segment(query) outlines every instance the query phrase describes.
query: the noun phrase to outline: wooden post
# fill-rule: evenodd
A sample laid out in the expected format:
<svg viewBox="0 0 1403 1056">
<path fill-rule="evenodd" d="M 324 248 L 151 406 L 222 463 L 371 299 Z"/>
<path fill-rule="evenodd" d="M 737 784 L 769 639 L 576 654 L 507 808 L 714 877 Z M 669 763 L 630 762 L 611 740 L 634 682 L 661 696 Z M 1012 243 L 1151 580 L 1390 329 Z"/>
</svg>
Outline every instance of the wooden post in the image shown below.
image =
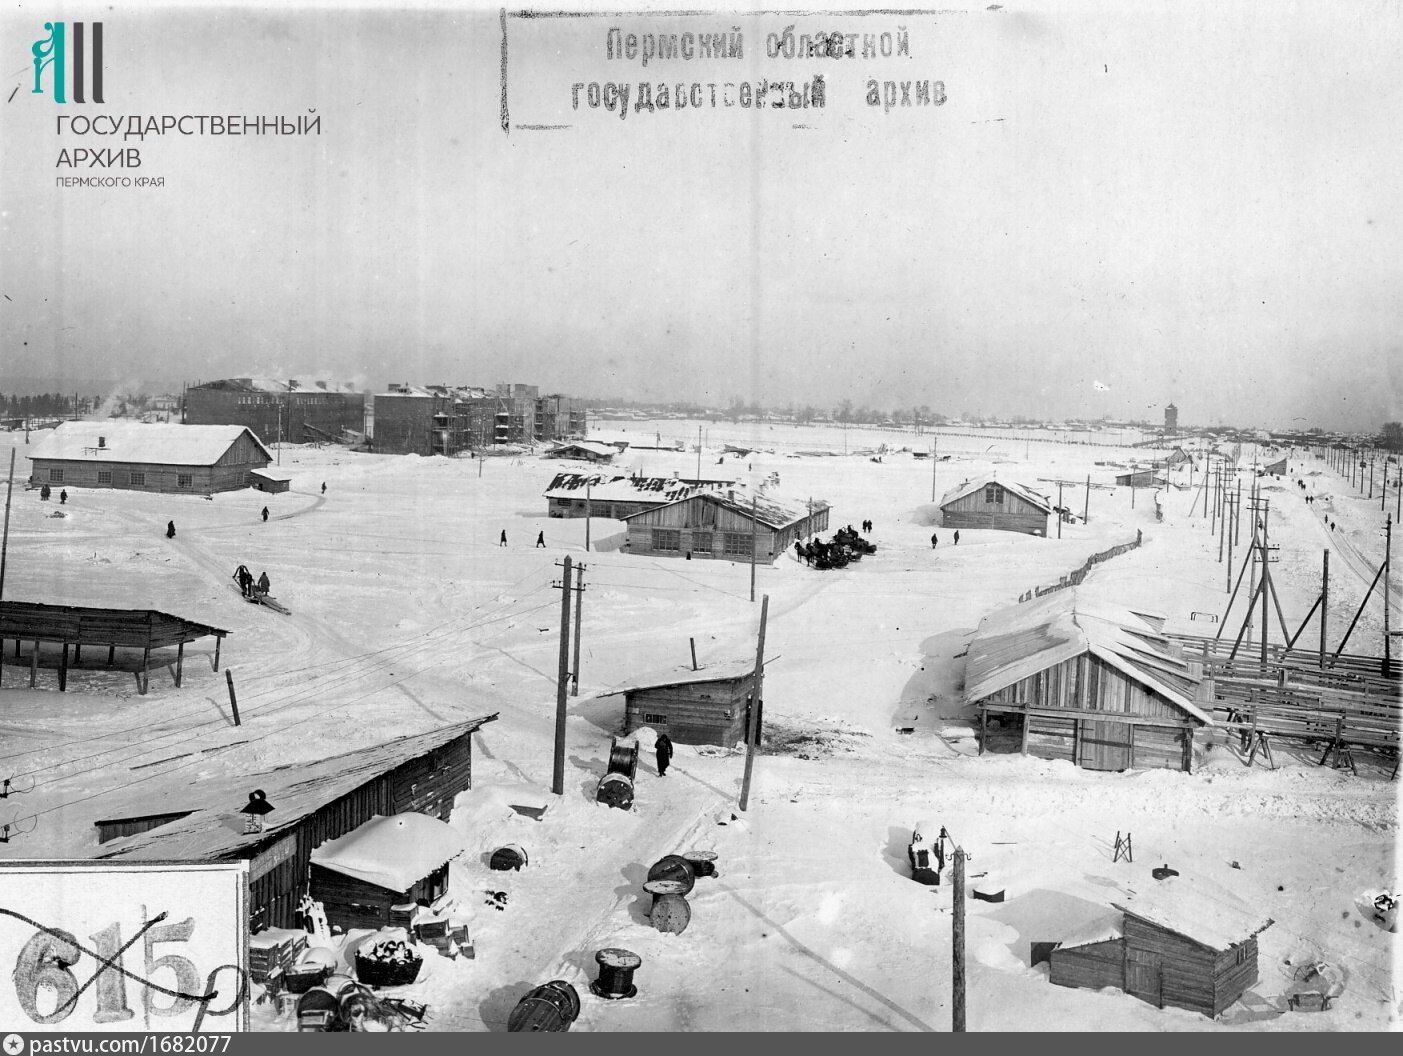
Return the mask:
<svg viewBox="0 0 1403 1056">
<path fill-rule="evenodd" d="M 1058 487 L 1058 509 L 1057 513 L 1058 519 L 1057 538 L 1060 540 L 1062 536 L 1063 506 L 1063 485 L 1059 480 Z"/>
<path fill-rule="evenodd" d="M 980 737 L 978 753 L 980 755 L 984 754 L 987 737 L 987 707 L 980 707 Z"/>
<path fill-rule="evenodd" d="M 149 667 L 150 647 L 149 643 L 144 649 L 142 666 L 140 678 L 140 688 L 139 693 L 144 696 L 149 685 Z"/>
<path fill-rule="evenodd" d="M 66 684 L 68 664 L 68 642 L 63 642 L 61 648 L 61 653 L 59 673 L 59 690 L 62 692 L 66 690 Z"/>
<path fill-rule="evenodd" d="M 572 559 L 567 555 L 563 562 L 561 625 L 557 690 L 557 704 L 555 729 L 554 761 L 552 790 L 554 794 L 563 795 L 566 728 L 566 701 L 569 659 L 570 631 L 570 596 L 572 580 Z"/>
<path fill-rule="evenodd" d="M 965 976 L 965 854 L 962 847 L 957 846 L 954 853 L 952 907 L 952 1032 L 966 1032 Z"/>
<path fill-rule="evenodd" d="M 1089 516 L 1090 478 L 1088 473 L 1086 484 L 1086 492 L 1084 509 L 1083 524 L 1088 523 Z"/>
<path fill-rule="evenodd" d="M 241 726 L 241 720 L 239 714 L 231 670 L 226 670 L 226 680 L 233 718 L 235 727 Z"/>
<path fill-rule="evenodd" d="M 1329 550 L 1325 549 L 1323 553 L 1323 560 L 1321 606 L 1320 639 L 1319 669 L 1323 670 L 1325 666 L 1326 638 L 1328 611 L 1329 554 Z"/>
<path fill-rule="evenodd" d="M 216 649 L 213 662 L 213 671 L 217 673 L 219 669 L 220 656 L 220 652 L 222 644 L 222 635 L 216 635 Z"/>
<path fill-rule="evenodd" d="M 8 532 L 10 516 L 16 449 L 12 447 L 11 454 L 4 519 L 3 536 L 0 540 L 0 600 L 3 600 L 3 593 L 8 544 Z M 19 643 L 17 638 L 16 642 L 17 656 Z"/>
<path fill-rule="evenodd" d="M 755 597 L 756 555 L 758 522 L 757 517 L 757 496 L 752 493 L 752 518 L 750 576 L 750 601 L 754 603 Z"/>
<path fill-rule="evenodd" d="M 576 570 L 575 603 L 573 657 L 571 667 L 571 696 L 578 696 L 578 679 L 580 664 L 580 653 L 582 614 L 582 598 L 585 587 L 582 579 L 585 567 L 582 563 Z"/>
<path fill-rule="evenodd" d="M 741 794 L 738 806 L 741 811 L 747 810 L 754 758 L 759 734 L 758 721 L 762 697 L 764 650 L 768 605 L 768 594 L 762 598 L 762 607 L 757 646 L 754 686 L 747 722 L 747 747 Z"/>
<path fill-rule="evenodd" d="M 1391 533 L 1392 517 L 1386 514 L 1386 544 L 1382 567 L 1384 615 L 1383 622 L 1383 653 L 1382 674 L 1385 679 L 1391 677 L 1390 609 L 1389 585 L 1388 581 L 1391 555 Z"/>
<path fill-rule="evenodd" d="M 33 644 L 31 659 L 30 688 L 34 688 L 37 683 L 37 675 L 39 655 L 39 643 L 36 639 Z"/>
<path fill-rule="evenodd" d="M 1267 595 L 1271 592 L 1270 585 L 1268 538 L 1269 501 L 1262 511 L 1262 534 L 1261 549 L 1262 571 L 1262 635 L 1260 647 L 1260 658 L 1262 666 L 1266 667 L 1268 659 L 1269 612 Z"/>
<path fill-rule="evenodd" d="M 183 663 L 183 656 L 184 642 L 178 643 L 177 662 L 175 677 L 175 684 L 178 689 L 182 686 Z"/>
<path fill-rule="evenodd" d="M 592 485 L 587 484 L 586 490 L 585 527 L 585 549 L 588 553 L 591 549 L 591 540 L 590 536 L 591 520 L 591 491 Z"/>
<path fill-rule="evenodd" d="M 696 656 L 695 641 L 694 637 L 689 639 L 690 651 L 691 651 L 692 669 L 694 671 L 698 670 L 698 665 Z"/>
<path fill-rule="evenodd" d="M 115 659 L 115 644 L 109 646 L 109 651 L 106 666 L 110 668 L 113 664 Z"/>
</svg>

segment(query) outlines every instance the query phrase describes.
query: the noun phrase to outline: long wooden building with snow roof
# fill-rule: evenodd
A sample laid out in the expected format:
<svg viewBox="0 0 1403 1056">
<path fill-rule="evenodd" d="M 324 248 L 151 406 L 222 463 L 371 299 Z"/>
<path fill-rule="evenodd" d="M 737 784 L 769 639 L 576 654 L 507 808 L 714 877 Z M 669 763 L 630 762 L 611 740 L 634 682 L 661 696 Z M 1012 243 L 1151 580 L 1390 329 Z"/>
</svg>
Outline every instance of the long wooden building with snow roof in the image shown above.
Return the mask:
<svg viewBox="0 0 1403 1056">
<path fill-rule="evenodd" d="M 554 477 L 545 492 L 548 516 L 555 518 L 582 518 L 587 516 L 621 520 L 636 513 L 649 510 L 692 494 L 697 488 L 675 478 L 627 476 L 620 474 L 561 472 Z"/>
<path fill-rule="evenodd" d="M 625 518 L 630 553 L 667 556 L 750 561 L 753 553 L 756 560 L 771 562 L 796 541 L 827 530 L 830 505 L 817 499 L 804 506 L 792 506 L 762 495 L 752 497 L 731 492 L 701 492 Z"/>
<path fill-rule="evenodd" d="M 298 904 L 307 891 L 313 850 L 359 828 L 374 817 L 416 812 L 447 820 L 457 794 L 471 788 L 471 735 L 498 715 L 492 714 L 324 759 L 280 766 L 264 772 L 225 778 L 206 778 L 197 770 L 186 770 L 184 784 L 178 780 L 178 769 L 164 778 L 170 797 L 169 810 L 154 813 L 149 802 L 141 814 L 116 815 L 96 822 L 99 843 L 111 845 L 94 857 L 127 861 L 168 860 L 202 862 L 249 861 L 251 928 L 297 928 Z M 255 791 L 261 791 L 271 807 L 262 832 L 245 833 L 242 811 Z"/>
<path fill-rule="evenodd" d="M 1021 728 L 1021 751 L 1041 757 L 1071 761 L 1084 768 L 1109 771 L 1146 768 L 1192 769 L 1193 731 L 1213 721 L 1200 702 L 1200 667 L 1182 659 L 1182 648 L 1162 634 L 1163 616 L 1086 604 L 1074 588 L 992 613 L 983 619 L 969 647 L 965 679 L 965 700 L 979 710 L 982 753 L 991 716 Z"/>
<path fill-rule="evenodd" d="M 988 529 L 1010 531 L 1046 537 L 1053 506 L 1048 498 L 1022 484 L 984 477 L 968 481 L 946 492 L 940 500 L 941 526 L 948 529 Z"/>
<path fill-rule="evenodd" d="M 149 424 L 123 421 L 83 422 L 64 422 L 32 452 L 31 486 L 106 488 L 152 492 L 205 494 L 243 489 L 253 482 L 252 472 L 265 470 L 274 457 L 248 428 L 235 425 L 211 425 Z"/>
</svg>

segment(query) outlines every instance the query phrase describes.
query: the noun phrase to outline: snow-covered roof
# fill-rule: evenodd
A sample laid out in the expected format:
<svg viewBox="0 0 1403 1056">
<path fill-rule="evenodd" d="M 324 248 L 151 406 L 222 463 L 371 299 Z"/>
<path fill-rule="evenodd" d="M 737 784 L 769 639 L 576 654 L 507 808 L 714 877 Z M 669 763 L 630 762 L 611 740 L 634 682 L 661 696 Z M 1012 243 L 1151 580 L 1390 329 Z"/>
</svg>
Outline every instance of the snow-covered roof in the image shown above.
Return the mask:
<svg viewBox="0 0 1403 1056">
<path fill-rule="evenodd" d="M 305 378 L 279 379 L 257 377 L 224 379 L 199 385 L 194 388 L 271 393 L 356 393 L 361 391 L 349 382 L 329 382 L 323 379 Z"/>
<path fill-rule="evenodd" d="M 167 423 L 150 424 L 110 420 L 98 422 L 64 422 L 34 448 L 30 459 L 50 459 L 101 462 L 203 466 L 214 465 L 245 432 L 270 463 L 274 457 L 247 427 L 235 425 L 191 425 Z"/>
<path fill-rule="evenodd" d="M 639 690 L 743 678 L 752 675 L 755 669 L 755 658 L 749 658 L 708 663 L 696 670 L 680 666 L 632 678 L 610 690 L 608 695 L 627 693 Z"/>
<path fill-rule="evenodd" d="M 602 457 L 613 457 L 619 453 L 619 449 L 614 445 L 591 441 L 570 441 L 561 443 L 547 454 L 552 457 L 566 457 L 567 452 L 574 451 L 579 451 Z"/>
<path fill-rule="evenodd" d="M 973 479 L 949 490 L 942 497 L 939 504 L 942 508 L 951 503 L 983 489 L 987 484 L 994 483 L 1026 502 L 1050 513 L 1052 509 L 1051 503 L 1047 497 L 1018 482 L 997 479 L 990 476 Z"/>
<path fill-rule="evenodd" d="M 285 471 L 270 469 L 265 469 L 261 470 L 251 470 L 249 475 L 275 482 L 290 482 L 293 475 Z"/>
<path fill-rule="evenodd" d="M 746 496 L 731 497 L 718 493 L 704 491 L 676 500 L 672 503 L 699 500 L 716 504 L 748 519 L 753 515 L 758 523 L 773 529 L 781 529 L 807 518 L 810 512 L 809 505 L 799 506 L 791 505 L 757 493 L 753 493 L 754 503 Z M 819 500 L 813 500 L 812 507 L 813 512 L 829 509 L 829 503 Z M 647 511 L 633 516 L 642 516 L 658 511 Z"/>
<path fill-rule="evenodd" d="M 1059 938 L 1062 948 L 1068 948 L 1113 940 L 1123 937 L 1123 913 L 1109 906 L 1104 911 L 1083 922 Z"/>
<path fill-rule="evenodd" d="M 1160 880 L 1147 879 L 1119 901 L 1113 901 L 1112 905 L 1128 914 L 1175 932 L 1210 949 L 1221 952 L 1254 936 L 1274 922 L 1264 908 L 1249 902 L 1234 892 L 1205 877 L 1179 875 Z"/>
<path fill-rule="evenodd" d="M 165 859 L 195 861 L 217 861 L 251 857 L 253 853 L 317 810 L 405 762 L 425 754 L 498 718 L 493 714 L 320 760 L 279 766 L 261 773 L 211 778 L 191 769 L 164 779 L 165 801 L 145 801 L 143 814 L 192 809 L 190 816 L 146 832 L 110 841 L 97 857 L 137 860 Z M 265 833 L 258 835 L 244 834 L 241 809 L 254 789 L 262 789 L 275 810 L 265 816 Z"/>
<path fill-rule="evenodd" d="M 546 498 L 585 498 L 587 489 L 591 500 L 608 501 L 648 501 L 663 504 L 691 495 L 695 488 L 674 478 L 650 477 L 631 477 L 623 475 L 600 474 L 558 473 L 545 491 Z"/>
<path fill-rule="evenodd" d="M 966 699 L 973 703 L 1047 668 L 1088 652 L 1158 693 L 1203 724 L 1212 724 L 1212 718 L 1193 703 L 1195 680 L 1185 662 L 1173 655 L 1171 643 L 1159 633 L 1165 617 L 1155 614 L 1095 607 L 1080 600 L 1078 589 L 1072 588 L 999 610 L 983 618 L 969 647 L 966 669 Z"/>
<path fill-rule="evenodd" d="M 310 853 L 311 862 L 330 870 L 394 892 L 405 892 L 462 851 L 465 844 L 460 834 L 445 822 L 425 814 L 406 813 L 388 817 L 377 815 L 347 834 L 322 844 Z"/>
</svg>

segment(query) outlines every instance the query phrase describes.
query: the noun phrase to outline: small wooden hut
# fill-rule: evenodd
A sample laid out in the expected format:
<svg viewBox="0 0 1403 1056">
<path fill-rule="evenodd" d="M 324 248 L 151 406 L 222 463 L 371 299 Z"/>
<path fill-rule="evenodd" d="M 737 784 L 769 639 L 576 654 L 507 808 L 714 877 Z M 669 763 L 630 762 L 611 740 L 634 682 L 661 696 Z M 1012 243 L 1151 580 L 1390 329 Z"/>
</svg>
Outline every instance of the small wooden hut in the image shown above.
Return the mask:
<svg viewBox="0 0 1403 1056">
<path fill-rule="evenodd" d="M 463 850 L 463 838 L 445 822 L 425 814 L 407 813 L 391 817 L 375 816 L 347 834 L 314 848 L 310 857 L 310 897 L 323 904 L 329 925 L 351 928 L 407 927 L 414 907 L 421 900 L 429 904 L 448 892 L 449 862 Z"/>
<path fill-rule="evenodd" d="M 609 463 L 619 452 L 619 448 L 614 445 L 590 441 L 570 441 L 562 443 L 545 453 L 542 457 L 579 460 L 597 463 Z"/>
<path fill-rule="evenodd" d="M 697 670 L 681 668 L 633 680 L 612 692 L 625 695 L 625 734 L 646 725 L 677 743 L 714 745 L 729 747 L 744 740 L 755 680 L 755 663 L 752 659 L 710 664 Z"/>
<path fill-rule="evenodd" d="M 1065 759 L 1087 769 L 1165 768 L 1191 770 L 1193 730 L 1213 722 L 1196 698 L 1205 691 L 1200 686 L 1200 667 L 1181 659 L 1182 649 L 1162 634 L 1163 616 L 1097 607 L 1080 602 L 1078 589 L 1071 588 L 995 612 L 983 619 L 969 647 L 965 678 L 967 702 L 979 709 L 982 753 L 990 716 L 1021 720 L 1023 753 L 1051 759 Z"/>
<path fill-rule="evenodd" d="M 1160 469 L 1154 467 L 1134 470 L 1116 476 L 1117 486 L 1140 488 L 1158 488 L 1166 486 L 1168 480 Z"/>
<path fill-rule="evenodd" d="M 249 471 L 250 485 L 257 490 L 272 494 L 284 493 L 290 490 L 291 475 L 281 471 L 265 469 Z"/>
<path fill-rule="evenodd" d="M 1096 933 L 1086 932 L 1051 950 L 1049 981 L 1057 985 L 1095 989 L 1113 986 L 1161 1008 L 1171 1006 L 1189 1009 L 1214 1019 L 1237 1001 L 1258 980 L 1258 934 L 1274 922 L 1265 912 L 1217 883 L 1201 878 L 1170 876 L 1163 880 L 1152 880 L 1112 904 L 1122 919 L 1096 922 Z"/>
<path fill-rule="evenodd" d="M 941 526 L 948 529 L 990 529 L 1017 532 L 1046 537 L 1048 529 L 1048 520 L 1052 512 L 1052 504 L 1046 497 L 1019 483 L 986 477 L 968 481 L 946 492 L 940 501 Z"/>
</svg>

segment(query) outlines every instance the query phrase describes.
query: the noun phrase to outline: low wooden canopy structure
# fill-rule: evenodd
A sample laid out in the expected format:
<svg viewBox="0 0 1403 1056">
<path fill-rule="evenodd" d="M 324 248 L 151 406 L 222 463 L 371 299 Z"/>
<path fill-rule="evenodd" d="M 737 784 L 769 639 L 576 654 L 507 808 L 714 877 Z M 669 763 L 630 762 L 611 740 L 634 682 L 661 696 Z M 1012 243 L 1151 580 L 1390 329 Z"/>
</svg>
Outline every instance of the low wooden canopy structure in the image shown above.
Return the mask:
<svg viewBox="0 0 1403 1056">
<path fill-rule="evenodd" d="M 1160 881 L 1147 878 L 1132 891 L 1110 903 L 1119 914 L 1091 922 L 1078 935 L 1069 937 L 1051 951 L 1049 981 L 1060 986 L 1095 989 L 1113 986 L 1161 1008 L 1171 1006 L 1189 1009 L 1214 1019 L 1236 1002 L 1258 979 L 1258 944 L 1256 936 L 1273 922 L 1267 913 L 1223 886 L 1205 878 L 1172 875 Z"/>
<path fill-rule="evenodd" d="M 108 647 L 107 664 L 112 665 L 117 647 L 143 650 L 139 682 L 139 692 L 145 694 L 149 685 L 149 672 L 152 649 L 177 647 L 175 686 L 182 685 L 184 644 L 212 635 L 217 638 L 213 667 L 217 671 L 222 640 L 230 631 L 155 610 L 145 609 L 116 609 L 6 601 L 0 604 L 0 653 L 5 640 L 14 639 L 16 660 L 20 657 L 21 642 L 31 642 L 33 646 L 30 656 L 30 686 L 36 685 L 40 644 L 60 646 L 59 690 L 66 690 L 70 645 L 73 649 L 72 663 L 79 663 L 83 645 Z"/>
<path fill-rule="evenodd" d="M 1193 732 L 1213 721 L 1196 698 L 1200 693 L 1197 670 L 1181 657 L 1182 650 L 1160 633 L 1164 619 L 1153 614 L 1088 605 L 1075 587 L 987 615 L 969 646 L 966 673 L 966 700 L 980 710 L 981 753 L 985 747 L 989 714 L 1022 717 L 1022 752 L 1052 759 L 1065 759 L 1087 769 L 1116 770 L 1158 767 L 1191 770 Z"/>
<path fill-rule="evenodd" d="M 249 774 L 211 778 L 193 769 L 184 770 L 184 783 L 165 777 L 170 813 L 110 818 L 98 823 L 99 840 L 111 841 L 97 857 L 127 861 L 170 860 L 204 862 L 249 860 L 251 929 L 299 927 L 298 905 L 307 891 L 313 851 L 361 826 L 375 817 L 417 813 L 447 820 L 457 795 L 471 788 L 471 736 L 498 715 L 492 714 L 330 757 Z M 274 809 L 266 815 L 264 832 L 245 833 L 241 806 L 255 789 L 263 792 Z"/>
</svg>

